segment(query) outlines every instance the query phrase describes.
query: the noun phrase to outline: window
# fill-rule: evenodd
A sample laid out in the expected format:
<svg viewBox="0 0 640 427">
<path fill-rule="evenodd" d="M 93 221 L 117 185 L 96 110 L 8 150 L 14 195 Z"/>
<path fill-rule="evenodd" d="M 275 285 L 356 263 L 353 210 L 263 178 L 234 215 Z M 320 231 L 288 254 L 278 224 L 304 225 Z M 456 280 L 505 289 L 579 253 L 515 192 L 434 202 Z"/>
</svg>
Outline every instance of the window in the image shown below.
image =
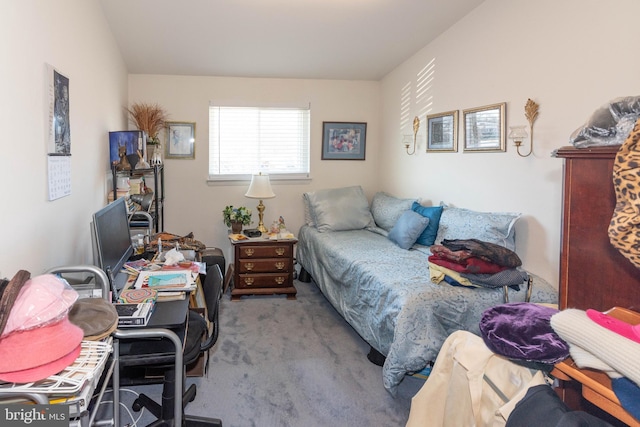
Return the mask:
<svg viewBox="0 0 640 427">
<path fill-rule="evenodd" d="M 248 179 L 250 175 L 262 171 L 270 174 L 272 178 L 289 179 L 309 178 L 310 109 L 209 106 L 209 180 L 220 180 Z"/>
</svg>

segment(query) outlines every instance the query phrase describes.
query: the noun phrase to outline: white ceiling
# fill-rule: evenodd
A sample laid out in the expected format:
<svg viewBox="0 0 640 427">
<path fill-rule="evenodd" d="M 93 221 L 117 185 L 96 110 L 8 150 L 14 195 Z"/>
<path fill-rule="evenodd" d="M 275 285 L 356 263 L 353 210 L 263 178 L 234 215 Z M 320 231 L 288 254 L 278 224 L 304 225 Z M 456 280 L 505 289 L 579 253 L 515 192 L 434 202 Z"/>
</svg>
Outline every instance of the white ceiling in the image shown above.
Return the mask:
<svg viewBox="0 0 640 427">
<path fill-rule="evenodd" d="M 480 4 L 484 0 L 99 0 L 124 58 L 129 74 L 154 74 L 329 79 L 378 80 L 411 56 Z"/>
</svg>

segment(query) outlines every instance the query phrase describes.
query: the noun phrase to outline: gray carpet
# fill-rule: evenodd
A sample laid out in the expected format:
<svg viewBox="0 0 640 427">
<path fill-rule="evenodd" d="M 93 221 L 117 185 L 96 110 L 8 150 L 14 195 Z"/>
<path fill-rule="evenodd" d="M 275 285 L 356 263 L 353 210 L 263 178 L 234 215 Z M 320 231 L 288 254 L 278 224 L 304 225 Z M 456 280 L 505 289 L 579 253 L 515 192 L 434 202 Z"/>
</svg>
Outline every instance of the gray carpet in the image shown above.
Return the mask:
<svg viewBox="0 0 640 427">
<path fill-rule="evenodd" d="M 408 417 L 411 398 L 425 382 L 421 378 L 405 377 L 394 399 L 383 387 L 380 367 L 369 362 L 366 357 L 369 347 L 337 313 L 321 294 L 315 284 L 296 282 L 298 300 L 288 300 L 283 296 L 251 296 L 232 302 L 228 293 L 223 296 L 220 315 L 220 338 L 210 352 L 211 358 L 207 377 L 187 378 L 187 384 L 196 383 L 198 388 L 197 397 L 186 408 L 188 414 L 221 418 L 225 427 L 268 426 L 288 427 L 337 426 L 404 426 Z M 135 392 L 144 392 L 156 398 L 160 396 L 160 386 L 132 387 Z M 145 425 L 154 418 L 143 413 L 138 425 Z M 121 416 L 123 425 L 131 420 L 124 410 Z M 127 403 L 132 400 L 124 393 L 122 400 Z"/>
</svg>

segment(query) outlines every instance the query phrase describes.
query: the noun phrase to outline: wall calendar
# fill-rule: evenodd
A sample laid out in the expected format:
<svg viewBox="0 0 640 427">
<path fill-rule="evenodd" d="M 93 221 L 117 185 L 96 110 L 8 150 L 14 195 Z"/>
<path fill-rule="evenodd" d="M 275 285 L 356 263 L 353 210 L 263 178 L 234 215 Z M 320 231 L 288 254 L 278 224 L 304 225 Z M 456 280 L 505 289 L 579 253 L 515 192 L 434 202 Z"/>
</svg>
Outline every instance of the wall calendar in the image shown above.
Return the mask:
<svg viewBox="0 0 640 427">
<path fill-rule="evenodd" d="M 48 200 L 51 201 L 67 196 L 71 194 L 71 156 L 48 155 Z"/>
</svg>

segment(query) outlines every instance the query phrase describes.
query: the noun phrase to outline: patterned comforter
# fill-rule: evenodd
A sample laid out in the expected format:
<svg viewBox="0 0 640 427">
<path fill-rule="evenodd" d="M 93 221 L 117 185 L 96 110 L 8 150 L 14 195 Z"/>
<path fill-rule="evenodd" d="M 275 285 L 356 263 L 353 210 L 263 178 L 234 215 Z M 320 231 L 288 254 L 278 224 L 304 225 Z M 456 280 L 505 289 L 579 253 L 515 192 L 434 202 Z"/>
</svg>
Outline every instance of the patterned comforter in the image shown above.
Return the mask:
<svg viewBox="0 0 640 427">
<path fill-rule="evenodd" d="M 319 233 L 314 227 L 303 226 L 300 231 L 296 257 L 299 263 L 311 276 L 327 299 L 368 344 L 386 356 L 383 368 L 383 385 L 393 395 L 406 374 L 420 371 L 435 358 L 448 335 L 457 330 L 466 330 L 480 335 L 478 326 L 482 311 L 503 302 L 503 289 L 470 288 L 431 283 L 427 259 L 429 253 L 427 248 L 421 249 L 403 250 L 381 235 L 367 230 L 357 230 Z M 558 292 L 541 278 L 531 274 L 533 281 L 532 302 L 557 303 Z M 518 292 L 509 288 L 509 302 L 525 301 L 527 288 L 524 283 Z"/>
</svg>

